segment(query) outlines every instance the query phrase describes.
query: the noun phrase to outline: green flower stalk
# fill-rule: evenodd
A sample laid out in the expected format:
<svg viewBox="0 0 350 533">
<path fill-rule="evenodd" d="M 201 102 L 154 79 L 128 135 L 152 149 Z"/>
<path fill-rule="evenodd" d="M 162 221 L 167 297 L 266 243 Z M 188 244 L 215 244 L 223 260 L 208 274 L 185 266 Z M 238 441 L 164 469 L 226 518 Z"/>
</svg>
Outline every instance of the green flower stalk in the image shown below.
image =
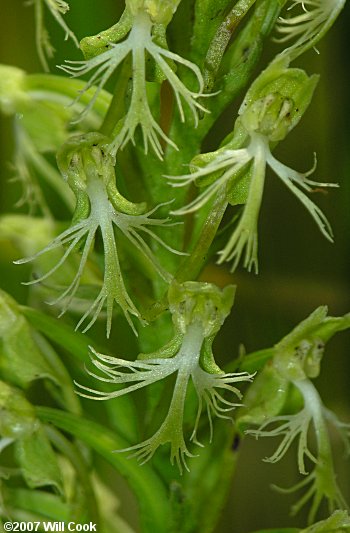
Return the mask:
<svg viewBox="0 0 350 533">
<path fill-rule="evenodd" d="M 177 372 L 176 380 L 168 412 L 164 421 L 154 435 L 140 443 L 119 451 L 131 451 L 143 464 L 152 457 L 160 445 L 170 443 L 170 453 L 171 463 L 176 462 L 181 473 L 184 466 L 188 470 L 186 457 L 194 457 L 187 447 L 183 433 L 183 421 L 186 397 L 190 379 L 192 380 L 198 399 L 198 407 L 193 430 L 190 440 L 202 447 L 197 438 L 198 426 L 203 407 L 205 404 L 209 421 L 211 438 L 213 430 L 212 416 L 228 418 L 227 413 L 240 404 L 225 398 L 222 393 L 226 391 L 241 399 L 242 395 L 233 383 L 252 380 L 253 376 L 245 372 L 235 373 L 225 373 L 217 367 L 212 352 L 212 343 L 216 334 L 230 310 L 234 295 L 234 286 L 228 286 L 222 291 L 212 284 L 196 282 L 187 282 L 182 285 L 171 285 L 169 292 L 169 303 L 175 330 L 174 338 L 165 346 L 155 353 L 141 355 L 139 361 L 128 361 L 98 353 L 92 349 L 93 357 L 92 362 L 101 374 L 88 371 L 90 375 L 104 382 L 126 386 L 111 392 L 103 392 L 78 384 L 80 394 L 85 397 L 100 400 L 106 400 L 119 397 L 164 379 Z"/>
<path fill-rule="evenodd" d="M 127 35 L 126 39 L 118 43 L 107 42 L 106 46 L 107 50 L 100 54 L 100 43 L 97 43 L 94 56 L 85 61 L 67 61 L 68 65 L 61 66 L 62 70 L 75 77 L 81 76 L 94 71 L 85 88 L 87 90 L 96 84 L 94 95 L 86 109 L 86 111 L 93 105 L 100 92 L 120 64 L 131 54 L 132 58 L 132 90 L 130 103 L 127 113 L 115 131 L 110 150 L 113 155 L 130 141 L 134 142 L 135 130 L 140 127 L 142 134 L 146 154 L 150 146 L 161 160 L 163 152 L 162 141 L 176 147 L 174 143 L 162 129 L 153 116 L 148 102 L 146 78 L 146 58 L 149 54 L 173 89 L 181 119 L 185 121 L 184 101 L 192 113 L 195 125 L 198 123 L 198 111 L 206 112 L 199 100 L 203 95 L 204 83 L 200 69 L 193 63 L 170 51 L 165 47 L 157 45 L 153 33 L 157 28 L 159 34 L 159 21 L 167 20 L 169 13 L 169 6 L 177 3 L 173 2 L 160 3 L 156 2 L 128 2 L 124 17 L 126 21 L 123 27 L 122 36 Z M 181 65 L 193 73 L 198 85 L 198 91 L 191 91 L 177 76 L 169 62 Z M 90 50 L 85 39 L 82 45 Z M 162 44 L 166 46 L 165 36 Z M 120 39 L 120 27 L 117 34 Z M 170 9 L 170 13 L 176 9 Z M 89 38 L 91 43 L 93 38 Z"/>
<path fill-rule="evenodd" d="M 296 513 L 305 505 L 310 502 L 309 523 L 314 521 L 321 503 L 325 499 L 331 514 L 335 509 L 346 509 L 347 505 L 336 481 L 327 421 L 331 420 L 341 431 L 343 438 L 348 439 L 350 425 L 339 422 L 335 416 L 326 409 L 311 379 L 318 376 L 325 344 L 336 332 L 349 327 L 350 323 L 349 314 L 342 318 L 327 317 L 327 307 L 320 307 L 276 345 L 272 365 L 272 369 L 284 383 L 283 387 L 286 388 L 286 382 L 298 393 L 304 407 L 292 414 L 272 415 L 265 413 L 264 420 L 258 429 L 245 432 L 256 437 L 281 437 L 282 439 L 275 452 L 264 461 L 275 463 L 282 459 L 294 441 L 297 441 L 297 461 L 299 473 L 307 477 L 289 489 L 277 489 L 284 493 L 294 492 L 307 487 L 306 491 L 300 499 L 292 508 L 292 514 Z M 315 435 L 316 443 L 315 450 L 310 450 L 309 438 L 311 429 Z M 315 465 L 309 474 L 306 464 L 306 459 L 310 465 Z M 249 422 L 249 415 L 245 419 Z"/>
<path fill-rule="evenodd" d="M 47 60 L 53 56 L 55 50 L 51 43 L 44 21 L 44 5 L 48 9 L 59 25 L 65 31 L 65 39 L 71 38 L 75 45 L 79 48 L 79 43 L 75 35 L 67 25 L 62 15 L 64 15 L 69 11 L 69 7 L 68 3 L 62 0 L 30 0 L 30 3 L 34 5 L 35 11 L 36 35 L 36 45 L 40 61 L 45 71 L 49 71 L 48 61 Z"/>
<path fill-rule="evenodd" d="M 145 205 L 129 202 L 118 192 L 115 182 L 114 161 L 105 148 L 108 139 L 99 134 L 92 133 L 85 136 L 72 138 L 63 148 L 57 157 L 61 171 L 76 196 L 76 206 L 72 226 L 64 231 L 45 247 L 33 256 L 18 260 L 17 264 L 34 261 L 42 255 L 63 246 L 65 250 L 57 264 L 44 274 L 26 284 L 30 285 L 43 282 L 60 268 L 71 254 L 80 248 L 82 249 L 79 267 L 72 281 L 59 297 L 50 304 L 63 303 L 62 314 L 68 309 L 77 291 L 98 230 L 101 232 L 104 256 L 104 272 L 102 288 L 93 302 L 78 322 L 77 328 L 87 321 L 84 332 L 92 326 L 105 306 L 107 317 L 107 337 L 110 334 L 114 304 L 119 305 L 132 329 L 136 332 L 130 315 L 135 316 L 142 321 L 140 313 L 128 293 L 124 283 L 119 261 L 115 229 L 119 230 L 148 261 L 163 279 L 169 282 L 172 277 L 160 265 L 142 235 L 150 237 L 172 252 L 179 253 L 165 243 L 149 226 L 161 226 L 168 225 L 168 219 L 155 219 L 150 217 L 159 206 L 145 213 Z"/>
<path fill-rule="evenodd" d="M 235 188 L 239 185 L 243 172 L 248 172 L 249 182 L 247 195 L 243 212 L 227 244 L 219 253 L 219 264 L 225 261 L 233 261 L 231 270 L 235 271 L 244 253 L 244 266 L 249 270 L 258 271 L 258 233 L 257 229 L 259 212 L 262 200 L 267 166 L 271 168 L 274 172 L 307 209 L 322 233 L 328 240 L 332 241 L 332 232 L 329 222 L 320 209 L 302 191 L 311 192 L 313 187 L 338 186 L 331 183 L 318 183 L 307 178 L 314 170 L 304 173 L 298 172 L 280 162 L 272 155 L 271 150 L 277 143 L 284 139 L 291 129 L 297 124 L 308 105 L 317 82 L 317 76 L 308 77 L 303 70 L 287 68 L 287 62 L 281 59 L 269 66 L 254 83 L 248 92 L 240 109 L 240 115 L 236 123 L 232 140 L 225 146 L 212 153 L 196 157 L 193 161 L 194 172 L 183 176 L 167 176 L 174 187 L 186 186 L 192 183 L 207 186 L 190 204 L 171 213 L 178 215 L 183 215 L 198 210 L 221 191 L 225 191 L 228 201 L 235 199 Z"/>
</svg>

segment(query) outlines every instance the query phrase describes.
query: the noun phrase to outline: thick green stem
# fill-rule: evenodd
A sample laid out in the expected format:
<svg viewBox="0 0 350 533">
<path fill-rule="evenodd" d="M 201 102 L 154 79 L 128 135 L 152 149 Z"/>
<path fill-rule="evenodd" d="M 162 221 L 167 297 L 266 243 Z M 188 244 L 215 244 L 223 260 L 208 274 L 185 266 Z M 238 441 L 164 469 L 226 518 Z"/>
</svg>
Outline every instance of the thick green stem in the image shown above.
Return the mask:
<svg viewBox="0 0 350 533">
<path fill-rule="evenodd" d="M 126 59 L 123 63 L 120 70 L 112 99 L 109 106 L 99 131 L 109 137 L 113 132 L 118 122 L 124 116 L 124 99 L 128 86 L 130 75 L 131 64 L 130 63 L 130 59 Z"/>
<path fill-rule="evenodd" d="M 190 280 L 196 279 L 207 261 L 209 249 L 215 237 L 225 211 L 228 204 L 226 192 L 222 191 L 215 200 L 213 206 L 208 215 L 203 225 L 202 231 L 192 252 L 188 257 L 186 257 L 179 267 L 175 276 L 176 280 L 181 283 Z M 145 315 L 146 320 L 153 321 L 168 308 L 167 296 L 165 293 L 162 298 L 148 309 Z"/>
<path fill-rule="evenodd" d="M 256 1 L 257 0 L 239 0 L 235 5 L 221 24 L 212 40 L 208 49 L 204 64 L 205 67 L 204 72 L 205 92 L 210 93 L 214 85 L 221 62 L 226 49 L 234 31 Z"/>
<path fill-rule="evenodd" d="M 184 261 L 178 270 L 176 277 L 177 281 L 182 282 L 197 278 L 208 258 L 209 249 L 214 239 L 228 204 L 227 199 L 226 191 L 224 190 L 219 193 L 207 218 L 204 223 L 203 228 L 193 251 Z"/>
</svg>

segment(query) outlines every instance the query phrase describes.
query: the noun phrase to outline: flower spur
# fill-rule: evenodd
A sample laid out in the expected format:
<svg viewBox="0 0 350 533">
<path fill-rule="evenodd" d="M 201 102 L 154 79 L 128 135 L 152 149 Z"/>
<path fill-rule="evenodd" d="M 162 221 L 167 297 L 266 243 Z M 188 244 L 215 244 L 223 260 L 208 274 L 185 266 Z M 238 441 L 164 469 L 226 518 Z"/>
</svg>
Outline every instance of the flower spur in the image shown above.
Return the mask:
<svg viewBox="0 0 350 533">
<path fill-rule="evenodd" d="M 114 161 L 104 148 L 108 140 L 99 134 L 92 133 L 81 137 L 73 137 L 64 147 L 58 155 L 60 170 L 76 196 L 76 208 L 71 227 L 64 231 L 43 249 L 31 257 L 18 260 L 17 265 L 33 261 L 40 256 L 63 246 L 66 248 L 61 258 L 56 265 L 43 275 L 27 283 L 28 285 L 40 283 L 56 272 L 73 252 L 82 249 L 80 263 L 76 273 L 70 284 L 52 304 L 63 302 L 62 314 L 68 309 L 78 289 L 97 231 L 101 232 L 104 255 L 104 274 L 102 287 L 96 298 L 78 322 L 77 328 L 90 318 L 83 331 L 89 329 L 97 319 L 102 309 L 106 305 L 107 321 L 107 337 L 110 334 L 114 303 L 119 305 L 132 329 L 136 332 L 130 315 L 134 315 L 142 321 L 140 313 L 130 297 L 125 286 L 120 266 L 115 231 L 115 227 L 123 234 L 151 264 L 158 274 L 169 283 L 171 275 L 161 267 L 141 233 L 145 233 L 173 253 L 177 253 L 147 226 L 161 226 L 168 225 L 168 219 L 156 219 L 150 217 L 159 206 L 144 214 L 145 204 L 134 204 L 125 199 L 118 191 L 115 184 Z"/>
<path fill-rule="evenodd" d="M 258 236 L 257 229 L 259 213 L 262 200 L 267 165 L 271 168 L 274 172 L 307 209 L 322 233 L 328 240 L 332 241 L 332 232 L 329 222 L 319 207 L 310 200 L 303 191 L 311 192 L 313 187 L 336 187 L 337 184 L 316 182 L 307 178 L 315 168 L 306 173 L 297 172 L 277 160 L 271 153 L 271 148 L 286 137 L 287 133 L 297 124 L 308 105 L 318 78 L 314 76 L 309 78 L 302 70 L 286 68 L 281 59 L 279 63 L 271 64 L 249 90 L 240 109 L 240 115 L 236 122 L 233 137 L 229 143 L 215 152 L 198 156 L 192 162 L 193 173 L 181 176 L 166 176 L 174 187 L 186 186 L 193 183 L 206 187 L 190 204 L 171 213 L 177 215 L 182 215 L 193 212 L 201 208 L 220 191 L 224 190 L 228 202 L 233 204 L 244 203 L 243 212 L 233 232 L 226 245 L 219 253 L 218 263 L 233 261 L 231 270 L 234 272 L 244 252 L 244 266 L 249 270 L 258 271 Z M 246 182 L 247 194 L 243 201 L 240 196 L 242 180 Z"/>
<path fill-rule="evenodd" d="M 150 145 L 158 157 L 162 158 L 163 148 L 160 139 L 176 148 L 178 148 L 164 132 L 153 116 L 149 106 L 146 85 L 146 55 L 150 55 L 161 71 L 163 78 L 167 79 L 174 92 L 181 120 L 185 121 L 184 101 L 190 110 L 196 126 L 198 122 L 198 111 L 207 112 L 199 100 L 203 96 L 204 82 L 200 69 L 193 63 L 170 51 L 166 47 L 165 36 L 162 43 L 165 47 L 156 44 L 152 31 L 155 26 L 159 27 L 158 18 L 149 8 L 139 6 L 140 2 L 129 1 L 124 16 L 126 21 L 121 35 L 127 35 L 126 39 L 118 43 L 109 42 L 105 45 L 107 49 L 101 53 L 97 47 L 97 54 L 85 61 L 65 61 L 70 64 L 59 67 L 74 78 L 95 71 L 85 86 L 84 92 L 96 84 L 95 93 L 85 111 L 92 107 L 99 93 L 120 64 L 131 54 L 132 58 L 132 89 L 129 109 L 115 132 L 110 153 L 115 154 L 119 148 L 123 148 L 129 141 L 134 142 L 135 129 L 141 128 L 146 154 Z M 198 85 L 198 92 L 188 89 L 175 73 L 169 62 L 181 65 L 193 73 Z M 118 39 L 120 38 L 119 28 Z"/>
<path fill-rule="evenodd" d="M 165 346 L 155 353 L 141 355 L 142 360 L 128 361 L 98 353 L 92 349 L 92 362 L 100 374 L 87 370 L 90 375 L 101 381 L 124 387 L 111 392 L 103 392 L 78 384 L 80 395 L 91 399 L 106 400 L 124 395 L 164 379 L 172 374 L 177 373 L 176 380 L 168 412 L 163 422 L 154 435 L 140 443 L 120 451 L 129 451 L 143 463 L 150 460 L 160 445 L 170 443 L 170 455 L 171 463 L 176 462 L 181 473 L 184 466 L 188 470 L 186 458 L 193 456 L 188 449 L 183 434 L 183 423 L 186 395 L 191 378 L 198 398 L 198 407 L 193 430 L 190 440 L 201 446 L 197 438 L 197 431 L 203 406 L 205 403 L 209 421 L 211 439 L 213 430 L 212 415 L 228 419 L 227 413 L 240 404 L 224 398 L 220 391 L 228 391 L 241 400 L 242 394 L 232 383 L 252 380 L 252 376 L 245 372 L 237 373 L 224 373 L 217 366 L 212 355 L 212 341 L 230 310 L 234 295 L 234 286 L 229 286 L 222 291 L 210 283 L 188 282 L 181 285 L 173 284 L 169 290 L 169 303 L 175 330 L 174 338 Z"/>
</svg>

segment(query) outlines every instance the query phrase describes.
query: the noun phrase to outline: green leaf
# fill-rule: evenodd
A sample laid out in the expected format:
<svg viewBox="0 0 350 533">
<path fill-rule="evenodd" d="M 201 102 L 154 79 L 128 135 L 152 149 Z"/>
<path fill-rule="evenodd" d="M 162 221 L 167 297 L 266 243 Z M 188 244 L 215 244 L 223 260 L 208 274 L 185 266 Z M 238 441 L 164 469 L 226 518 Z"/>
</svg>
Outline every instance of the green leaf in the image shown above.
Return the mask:
<svg viewBox="0 0 350 533">
<path fill-rule="evenodd" d="M 87 362 L 89 359 L 88 355 L 89 351 L 89 346 L 94 343 L 85 335 L 72 329 L 69 325 L 37 310 L 22 305 L 21 310 L 33 327 L 42 333 L 48 338 L 64 348 L 77 359 L 83 362 Z"/>
<path fill-rule="evenodd" d="M 45 432 L 50 441 L 53 445 L 60 453 L 62 457 L 60 464 L 65 482 L 65 493 L 74 495 L 72 499 L 72 506 L 75 520 L 81 522 L 92 520 L 95 524 L 100 524 L 100 518 L 98 510 L 98 506 L 95 495 L 95 483 L 92 483 L 91 474 L 91 465 L 85 456 L 88 455 L 86 448 L 81 446 L 81 443 L 72 442 L 53 426 L 45 426 Z M 75 469 L 76 476 L 64 476 L 65 466 Z"/>
<path fill-rule="evenodd" d="M 164 533 L 168 530 L 168 526 L 171 519 L 170 510 L 166 489 L 160 480 L 148 465 L 140 466 L 135 460 L 122 453 L 113 453 L 113 451 L 124 448 L 128 443 L 116 434 L 97 423 L 72 414 L 50 408 L 38 407 L 37 414 L 42 421 L 51 423 L 77 437 L 103 457 L 125 477 L 135 493 L 140 509 L 140 516 L 143 533 Z"/>
<path fill-rule="evenodd" d="M 22 474 L 27 484 L 31 488 L 35 488 L 49 485 L 53 486 L 61 493 L 63 493 L 63 488 L 61 476 L 56 456 L 47 437 L 43 428 L 39 427 L 31 435 L 26 435 L 15 442 L 15 453 L 16 459 L 21 468 Z"/>
<path fill-rule="evenodd" d="M 44 491 L 23 489 L 5 489 L 5 503 L 9 503 L 14 508 L 32 512 L 54 521 L 67 521 L 69 518 L 69 506 L 61 500 L 58 496 Z"/>
<path fill-rule="evenodd" d="M 27 322 L 23 316 L 17 303 L 8 295 L 4 291 L 0 291 L 0 372 L 4 379 L 18 386 L 25 388 L 35 379 L 44 378 L 48 378 L 58 383 L 58 381 L 52 368 L 47 362 L 41 353 L 34 341 L 31 330 Z"/>
<path fill-rule="evenodd" d="M 1 415 L 0 420 L 0 433 L 2 437 L 14 440 L 22 438 L 30 434 L 37 429 L 38 425 L 32 405 L 23 397 L 22 393 L 15 388 L 10 386 L 4 382 L 0 381 L 0 411 Z"/>
<path fill-rule="evenodd" d="M 102 352 L 107 351 L 103 348 L 96 347 L 96 344 L 86 335 L 74 330 L 62 321 L 49 316 L 37 310 L 27 307 L 22 306 L 21 309 L 23 313 L 34 328 L 42 333 L 50 340 L 62 347 L 71 355 L 80 362 L 88 363 L 90 361 L 89 352 L 90 354 L 89 346 L 93 346 Z M 117 401 L 106 402 L 105 407 L 109 414 L 111 424 L 126 438 L 131 442 L 138 438 L 137 413 L 133 401 L 127 396 L 119 398 Z M 86 373 L 86 379 L 90 379 Z"/>
<path fill-rule="evenodd" d="M 74 389 L 72 378 L 57 353 L 45 338 L 36 331 L 33 331 L 33 337 L 38 347 L 48 363 L 54 371 L 58 384 L 50 382 L 45 382 L 46 387 L 59 404 L 65 409 L 79 414 L 81 411 L 80 401 Z"/>
</svg>

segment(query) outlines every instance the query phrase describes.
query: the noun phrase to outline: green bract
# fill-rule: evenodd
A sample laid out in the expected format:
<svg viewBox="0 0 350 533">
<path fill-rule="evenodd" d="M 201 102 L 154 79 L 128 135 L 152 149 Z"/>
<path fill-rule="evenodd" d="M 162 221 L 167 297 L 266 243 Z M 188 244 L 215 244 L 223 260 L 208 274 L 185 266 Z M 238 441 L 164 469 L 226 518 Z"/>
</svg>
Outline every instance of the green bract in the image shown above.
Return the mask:
<svg viewBox="0 0 350 533">
<path fill-rule="evenodd" d="M 0 425 L 0 433 L 2 438 L 9 439 L 12 441 L 31 434 L 37 430 L 38 423 L 35 419 L 35 413 L 33 407 L 29 404 L 18 390 L 1 381 L 0 384 L 0 406 L 2 414 Z"/>
<path fill-rule="evenodd" d="M 181 0 L 126 0 L 126 5 L 134 16 L 140 11 L 146 12 L 150 17 L 153 22 L 166 25 L 170 22 Z"/>
<path fill-rule="evenodd" d="M 235 287 L 231 285 L 222 290 L 210 283 L 187 282 L 178 285 L 175 281 L 170 287 L 168 292 L 169 308 L 173 316 L 173 321 L 175 326 L 181 333 L 185 332 L 187 327 L 193 322 L 197 322 L 201 323 L 205 336 L 208 337 L 217 333 L 230 311 L 233 304 L 235 291 Z"/>
<path fill-rule="evenodd" d="M 9 382 L 22 387 L 28 387 L 34 380 L 42 378 L 48 378 L 58 385 L 58 380 L 54 373 L 52 368 L 45 359 L 36 344 L 31 330 L 28 324 L 15 301 L 4 292 L 0 290 L 0 371 L 2 376 Z"/>
<path fill-rule="evenodd" d="M 268 138 L 270 142 L 282 141 L 291 130 L 297 125 L 310 103 L 319 78 L 316 74 L 309 77 L 302 69 L 289 68 L 284 60 L 277 60 L 270 65 L 254 82 L 246 95 L 239 111 L 243 125 L 247 131 L 260 133 Z"/>
</svg>

